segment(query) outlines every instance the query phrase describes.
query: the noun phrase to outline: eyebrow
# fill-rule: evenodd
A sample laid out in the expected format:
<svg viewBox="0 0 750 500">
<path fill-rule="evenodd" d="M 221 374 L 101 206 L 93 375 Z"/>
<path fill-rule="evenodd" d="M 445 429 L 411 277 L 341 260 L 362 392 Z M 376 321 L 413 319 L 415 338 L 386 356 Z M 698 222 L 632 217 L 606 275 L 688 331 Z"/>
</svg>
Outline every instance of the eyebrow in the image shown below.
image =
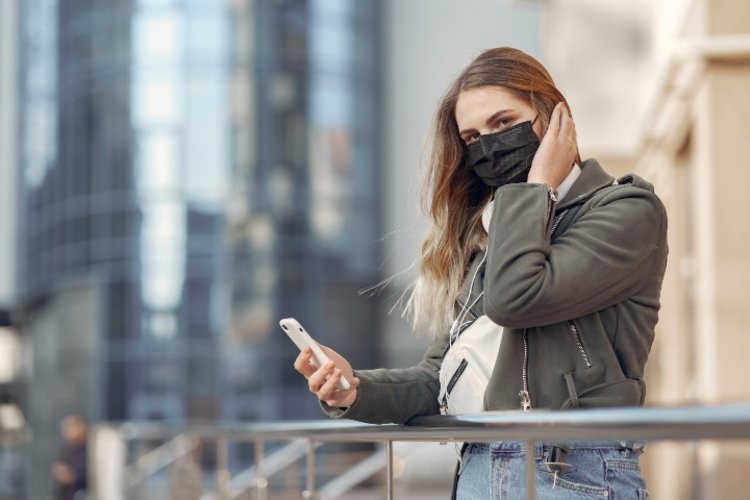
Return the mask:
<svg viewBox="0 0 750 500">
<path fill-rule="evenodd" d="M 503 114 L 514 111 L 513 109 L 503 109 L 505 110 L 500 110 L 491 115 L 485 122 L 488 126 L 489 125 L 499 118 Z M 462 136 L 468 132 L 477 131 L 473 128 L 468 129 L 460 130 L 459 134 Z"/>
</svg>

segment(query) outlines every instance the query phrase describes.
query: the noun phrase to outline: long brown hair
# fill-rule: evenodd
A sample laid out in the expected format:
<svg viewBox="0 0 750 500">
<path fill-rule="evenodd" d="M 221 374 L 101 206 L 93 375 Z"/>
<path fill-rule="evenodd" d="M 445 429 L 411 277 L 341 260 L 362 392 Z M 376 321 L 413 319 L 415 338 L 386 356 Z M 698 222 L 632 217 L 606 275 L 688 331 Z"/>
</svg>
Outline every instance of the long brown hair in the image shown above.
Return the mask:
<svg viewBox="0 0 750 500">
<path fill-rule="evenodd" d="M 549 74 L 539 61 L 517 49 L 501 47 L 484 51 L 465 68 L 448 89 L 439 105 L 435 118 L 431 153 L 425 174 L 423 201 L 424 209 L 432 223 L 422 245 L 420 273 L 405 308 L 415 329 L 437 335 L 443 333 L 454 318 L 454 304 L 472 256 L 486 246 L 487 234 L 481 223 L 481 212 L 493 193 L 470 169 L 462 168 L 464 145 L 460 138 L 455 116 L 455 107 L 460 91 L 483 86 L 501 86 L 518 94 L 538 112 L 542 125 L 542 130 L 546 131 L 553 108 L 559 102 L 568 103 L 558 90 Z"/>
</svg>

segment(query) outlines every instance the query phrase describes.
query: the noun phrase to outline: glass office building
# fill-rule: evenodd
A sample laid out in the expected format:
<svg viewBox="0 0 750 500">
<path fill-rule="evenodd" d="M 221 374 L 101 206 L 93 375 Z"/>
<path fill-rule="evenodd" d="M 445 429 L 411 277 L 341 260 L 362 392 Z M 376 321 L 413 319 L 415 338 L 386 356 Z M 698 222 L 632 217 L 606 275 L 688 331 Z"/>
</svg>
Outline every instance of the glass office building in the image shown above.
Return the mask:
<svg viewBox="0 0 750 500">
<path fill-rule="evenodd" d="M 279 317 L 295 316 L 324 342 L 332 343 L 361 367 L 375 364 L 379 306 L 358 297 L 357 291 L 380 280 L 379 203 L 379 14 L 377 1 L 315 0 L 27 0 L 21 9 L 20 164 L 21 187 L 19 281 L 26 336 L 34 354 L 29 399 L 36 469 L 45 472 L 58 444 L 57 426 L 62 415 L 78 411 L 94 419 L 280 419 L 318 416 L 316 405 L 290 365 L 297 352 L 276 325 Z M 45 482 L 36 482 L 30 498 L 44 496 Z"/>
</svg>

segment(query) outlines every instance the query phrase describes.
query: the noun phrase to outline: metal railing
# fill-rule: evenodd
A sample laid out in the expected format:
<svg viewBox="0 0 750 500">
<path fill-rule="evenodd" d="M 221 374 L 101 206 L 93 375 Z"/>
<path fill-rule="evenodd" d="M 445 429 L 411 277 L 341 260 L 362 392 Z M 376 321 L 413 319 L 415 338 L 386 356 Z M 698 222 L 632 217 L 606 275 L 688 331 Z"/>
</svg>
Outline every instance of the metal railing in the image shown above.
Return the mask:
<svg viewBox="0 0 750 500">
<path fill-rule="evenodd" d="M 384 445 L 386 456 L 386 499 L 393 500 L 393 442 L 467 442 L 524 441 L 526 449 L 526 498 L 536 500 L 534 448 L 537 443 L 566 441 L 625 440 L 645 441 L 719 439 L 750 439 L 750 404 L 734 405 L 655 408 L 620 408 L 585 410 L 551 411 L 537 410 L 525 413 L 519 411 L 495 412 L 456 416 L 433 416 L 414 419 L 407 425 L 373 425 L 341 420 L 244 424 L 237 423 L 174 425 L 159 423 L 137 423 L 101 424 L 95 427 L 92 436 L 91 453 L 122 457 L 121 462 L 102 471 L 92 470 L 94 498 L 108 500 L 127 498 L 126 489 L 137 478 L 143 478 L 144 469 L 153 472 L 153 464 L 170 462 L 159 454 L 166 449 L 174 449 L 178 453 L 189 453 L 191 439 L 211 440 L 216 442 L 216 492 L 213 498 L 228 500 L 237 496 L 232 490 L 228 461 L 228 443 L 250 442 L 255 444 L 256 463 L 251 474 L 258 500 L 267 498 L 267 480 L 279 467 L 265 468 L 266 463 L 287 464 L 303 456 L 307 457 L 306 489 L 301 498 L 318 498 L 315 480 L 315 447 L 321 443 L 380 443 Z M 127 441 L 170 440 L 159 449 L 140 458 L 141 464 L 125 465 L 125 454 L 116 450 L 125 450 Z M 291 441 L 290 445 L 266 457 L 264 444 L 270 441 Z M 112 471 L 128 471 L 129 478 L 119 477 Z M 101 465 L 102 455 L 92 456 L 92 463 Z"/>
</svg>

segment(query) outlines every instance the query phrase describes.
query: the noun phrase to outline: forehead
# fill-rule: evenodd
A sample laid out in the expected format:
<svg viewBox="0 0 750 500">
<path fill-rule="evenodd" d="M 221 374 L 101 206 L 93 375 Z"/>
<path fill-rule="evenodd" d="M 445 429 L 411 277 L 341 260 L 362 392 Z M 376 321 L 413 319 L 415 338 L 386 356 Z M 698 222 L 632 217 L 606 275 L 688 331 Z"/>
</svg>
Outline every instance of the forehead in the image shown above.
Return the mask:
<svg viewBox="0 0 750 500">
<path fill-rule="evenodd" d="M 455 116 L 459 129 L 476 128 L 485 124 L 486 119 L 501 110 L 508 110 L 523 111 L 531 109 L 530 105 L 517 94 L 507 88 L 499 86 L 482 86 L 461 91 L 458 96 L 455 109 Z"/>
</svg>

